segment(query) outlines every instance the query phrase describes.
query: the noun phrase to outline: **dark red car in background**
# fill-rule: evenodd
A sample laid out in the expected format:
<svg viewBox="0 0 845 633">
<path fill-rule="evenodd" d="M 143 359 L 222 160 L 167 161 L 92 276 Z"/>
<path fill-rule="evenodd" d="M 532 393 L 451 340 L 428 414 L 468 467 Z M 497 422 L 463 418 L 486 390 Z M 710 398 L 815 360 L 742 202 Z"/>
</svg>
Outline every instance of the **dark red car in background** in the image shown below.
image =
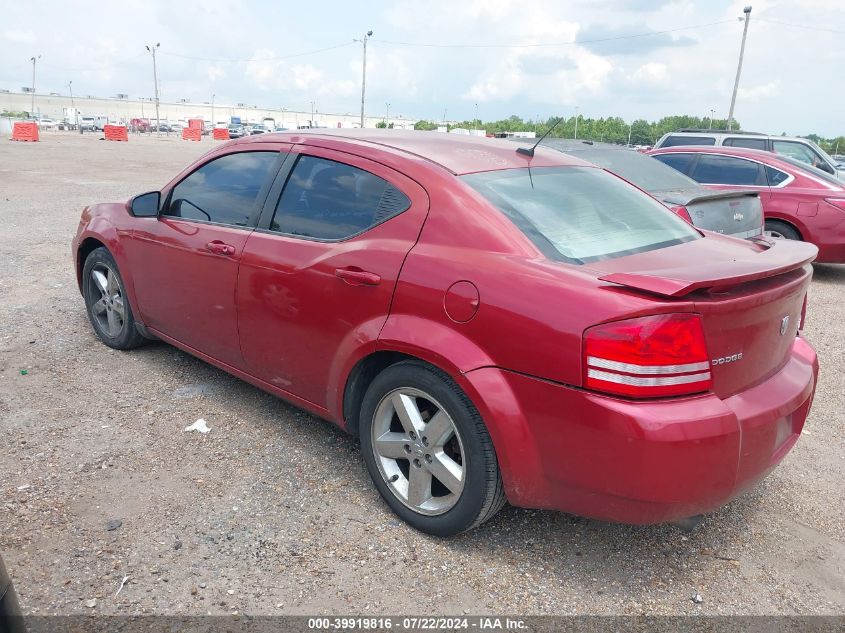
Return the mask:
<svg viewBox="0 0 845 633">
<path fill-rule="evenodd" d="M 699 231 L 645 193 L 602 169 L 556 151 L 515 146 L 507 141 L 424 132 L 329 130 L 258 135 L 215 147 L 162 188 L 125 202 L 98 204 L 85 208 L 72 246 L 76 272 L 94 332 L 108 346 L 127 350 L 150 338 L 160 338 L 360 436 L 363 458 L 376 487 L 393 510 L 416 528 L 437 535 L 452 535 L 489 519 L 505 502 L 633 523 L 663 522 L 713 510 L 761 479 L 786 455 L 798 439 L 813 400 L 818 367 L 815 351 L 800 336 L 816 247 L 782 240 L 742 240 Z"/>
<path fill-rule="evenodd" d="M 825 172 L 792 158 L 760 150 L 726 147 L 692 146 L 678 146 L 646 152 L 652 156 L 709 188 L 758 191 L 763 206 L 766 232 L 771 236 L 810 242 L 819 248 L 818 262 L 845 263 L 845 183 Z"/>
</svg>

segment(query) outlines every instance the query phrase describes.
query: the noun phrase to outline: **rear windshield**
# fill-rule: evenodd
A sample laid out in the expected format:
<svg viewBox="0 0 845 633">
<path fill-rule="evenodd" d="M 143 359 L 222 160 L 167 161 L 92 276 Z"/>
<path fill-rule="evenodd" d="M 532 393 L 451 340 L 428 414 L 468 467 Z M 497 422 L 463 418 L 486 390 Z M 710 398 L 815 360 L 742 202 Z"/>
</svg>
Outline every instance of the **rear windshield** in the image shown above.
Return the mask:
<svg viewBox="0 0 845 633">
<path fill-rule="evenodd" d="M 661 248 L 696 239 L 701 236 L 693 228 L 661 204 L 622 180 L 602 170 L 589 167 L 549 167 L 532 169 L 510 169 L 466 175 L 461 178 L 511 219 L 540 249 L 549 258 L 580 264 Z"/>
<path fill-rule="evenodd" d="M 635 185 L 649 192 L 680 189 L 699 188 L 699 184 L 687 176 L 651 157 L 635 151 L 622 149 L 588 149 L 573 152 L 574 155 L 605 169 L 621 177 Z"/>
<path fill-rule="evenodd" d="M 716 141 L 715 137 L 695 136 L 670 135 L 660 145 L 661 148 L 679 146 L 698 146 L 702 145 L 707 146 L 714 146 Z"/>
</svg>

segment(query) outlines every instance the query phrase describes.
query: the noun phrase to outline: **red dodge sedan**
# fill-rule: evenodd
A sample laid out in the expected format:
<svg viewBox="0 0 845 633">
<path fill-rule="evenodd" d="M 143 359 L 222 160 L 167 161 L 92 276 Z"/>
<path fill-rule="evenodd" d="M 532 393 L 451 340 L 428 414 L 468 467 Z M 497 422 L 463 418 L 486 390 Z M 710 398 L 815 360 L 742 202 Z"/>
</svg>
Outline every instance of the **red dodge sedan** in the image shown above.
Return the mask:
<svg viewBox="0 0 845 633">
<path fill-rule="evenodd" d="M 645 523 L 672 521 L 715 509 L 765 476 L 795 445 L 811 406 L 818 369 L 815 351 L 799 336 L 816 247 L 807 243 L 764 240 L 746 241 L 699 231 L 625 181 L 578 159 L 540 147 L 533 151 L 505 141 L 422 132 L 362 131 L 266 134 L 218 145 L 162 188 L 121 203 L 98 204 L 84 209 L 72 248 L 80 287 L 95 334 L 110 348 L 129 349 L 152 337 L 163 340 L 359 435 L 365 464 L 378 490 L 395 513 L 420 530 L 445 537 L 472 528 L 493 516 L 506 500 L 517 506 L 555 509 L 614 521 Z"/>
<path fill-rule="evenodd" d="M 750 191 L 758 192 L 763 206 L 766 233 L 771 236 L 811 242 L 819 248 L 818 262 L 845 263 L 845 183 L 825 172 L 793 158 L 764 151 L 731 147 L 679 146 L 646 152 L 655 158 L 710 188 Z"/>
</svg>

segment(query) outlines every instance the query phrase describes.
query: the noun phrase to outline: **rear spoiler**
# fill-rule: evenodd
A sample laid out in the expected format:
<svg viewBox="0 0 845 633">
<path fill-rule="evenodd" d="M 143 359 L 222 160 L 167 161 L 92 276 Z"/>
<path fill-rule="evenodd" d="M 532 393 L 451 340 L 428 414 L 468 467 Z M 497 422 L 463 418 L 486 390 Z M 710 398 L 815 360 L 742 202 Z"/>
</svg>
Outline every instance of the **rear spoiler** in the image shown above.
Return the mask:
<svg viewBox="0 0 845 633">
<path fill-rule="evenodd" d="M 667 297 L 682 297 L 700 289 L 729 287 L 752 281 L 776 276 L 800 268 L 813 261 L 818 253 L 817 246 L 804 242 L 781 240 L 771 240 L 763 238 L 754 240 L 758 245 L 767 246 L 766 250 L 738 259 L 728 259 L 712 262 L 701 262 L 697 265 L 681 262 L 676 267 L 650 270 L 643 272 L 618 272 L 599 277 L 603 281 Z"/>
</svg>

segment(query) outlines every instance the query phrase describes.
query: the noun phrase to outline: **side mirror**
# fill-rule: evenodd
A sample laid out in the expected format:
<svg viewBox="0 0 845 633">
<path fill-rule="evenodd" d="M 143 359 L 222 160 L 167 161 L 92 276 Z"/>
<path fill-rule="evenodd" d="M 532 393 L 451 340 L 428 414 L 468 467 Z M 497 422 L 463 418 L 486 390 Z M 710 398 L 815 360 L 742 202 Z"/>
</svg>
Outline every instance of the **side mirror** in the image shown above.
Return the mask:
<svg viewBox="0 0 845 633">
<path fill-rule="evenodd" d="M 155 191 L 138 195 L 130 200 L 128 207 L 132 215 L 136 217 L 157 217 L 159 213 L 159 208 L 161 195 L 159 191 Z"/>
</svg>

